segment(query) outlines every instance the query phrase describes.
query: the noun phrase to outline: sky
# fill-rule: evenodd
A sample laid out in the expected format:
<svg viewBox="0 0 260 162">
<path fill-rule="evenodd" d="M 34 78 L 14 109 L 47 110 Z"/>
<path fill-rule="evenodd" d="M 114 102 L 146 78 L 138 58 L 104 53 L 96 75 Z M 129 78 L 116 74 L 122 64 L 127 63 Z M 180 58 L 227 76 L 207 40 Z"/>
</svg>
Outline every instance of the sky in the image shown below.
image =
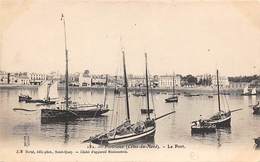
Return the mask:
<svg viewBox="0 0 260 162">
<path fill-rule="evenodd" d="M 65 61 L 63 24 L 60 20 L 61 12 L 65 16 L 67 32 L 67 41 L 69 53 L 69 72 L 83 72 L 86 68 L 92 73 L 102 73 L 115 74 L 122 70 L 122 49 L 125 49 L 128 73 L 144 74 L 144 52 L 148 53 L 148 66 L 151 74 L 172 74 L 173 72 L 181 74 L 194 74 L 215 73 L 217 67 L 223 75 L 245 75 L 260 74 L 260 1 L 197 1 L 193 0 L 181 1 L 125 1 L 121 0 L 114 1 L 110 0 L 104 1 L 66 0 L 34 0 L 14 1 L 0 0 L 0 70 L 15 72 L 19 71 L 40 72 L 47 73 L 53 71 L 64 72 Z"/>
</svg>

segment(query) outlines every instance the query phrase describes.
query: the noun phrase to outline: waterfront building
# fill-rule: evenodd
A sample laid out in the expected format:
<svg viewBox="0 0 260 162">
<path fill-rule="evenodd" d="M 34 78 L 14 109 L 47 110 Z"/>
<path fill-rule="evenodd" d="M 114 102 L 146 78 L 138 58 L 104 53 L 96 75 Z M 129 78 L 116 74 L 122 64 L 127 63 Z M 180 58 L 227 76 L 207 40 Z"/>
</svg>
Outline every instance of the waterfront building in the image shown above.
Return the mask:
<svg viewBox="0 0 260 162">
<path fill-rule="evenodd" d="M 30 80 L 30 84 L 33 85 L 40 85 L 42 82 L 47 80 L 47 75 L 46 74 L 36 73 L 28 73 L 28 77 Z"/>
<path fill-rule="evenodd" d="M 2 71 L 0 71 L 0 84 L 7 84 L 8 82 L 8 74 L 6 72 Z"/>
<path fill-rule="evenodd" d="M 91 85 L 91 76 L 89 74 L 83 73 L 84 74 L 80 74 L 79 77 L 79 86 L 83 86 L 90 87 Z"/>
<path fill-rule="evenodd" d="M 91 86 L 106 86 L 107 84 L 107 75 L 92 75 L 91 84 Z"/>
<path fill-rule="evenodd" d="M 144 76 L 138 75 L 128 75 L 128 87 L 143 87 L 145 84 L 145 80 Z"/>
<path fill-rule="evenodd" d="M 251 82 L 236 82 L 230 81 L 229 84 L 229 88 L 234 89 L 243 89 L 247 87 L 249 87 L 250 83 Z"/>
<path fill-rule="evenodd" d="M 158 79 L 159 79 L 159 87 L 162 88 L 172 88 L 173 82 L 173 75 L 160 75 Z M 180 87 L 181 85 L 181 76 L 179 75 L 175 75 L 174 77 L 174 81 L 175 87 Z"/>
<path fill-rule="evenodd" d="M 228 88 L 229 86 L 229 84 L 228 77 L 224 76 L 219 76 L 219 86 L 223 88 Z M 217 79 L 216 75 L 212 75 L 212 86 L 216 87 L 217 85 Z"/>
</svg>

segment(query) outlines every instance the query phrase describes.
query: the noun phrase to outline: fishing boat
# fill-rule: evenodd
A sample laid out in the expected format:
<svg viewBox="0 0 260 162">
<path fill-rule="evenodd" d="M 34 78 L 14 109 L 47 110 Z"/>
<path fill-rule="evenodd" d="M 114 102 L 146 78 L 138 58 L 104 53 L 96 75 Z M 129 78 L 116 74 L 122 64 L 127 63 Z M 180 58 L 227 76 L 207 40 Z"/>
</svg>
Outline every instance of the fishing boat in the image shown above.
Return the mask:
<svg viewBox="0 0 260 162">
<path fill-rule="evenodd" d="M 146 93 L 142 91 L 140 86 L 139 85 L 139 90 L 137 91 L 136 89 L 132 95 L 138 97 L 146 96 Z"/>
<path fill-rule="evenodd" d="M 247 86 L 243 89 L 243 93 L 240 95 L 244 96 L 248 96 L 251 95 L 249 91 L 248 86 Z"/>
<path fill-rule="evenodd" d="M 178 102 L 178 97 L 175 92 L 175 87 L 174 74 L 173 76 L 173 83 L 172 81 L 173 84 L 172 85 L 173 89 L 172 87 L 173 92 L 171 93 L 173 93 L 171 97 L 166 98 L 165 101 L 166 103 L 173 102 Z"/>
<path fill-rule="evenodd" d="M 149 109 L 150 109 L 149 104 L 149 88 L 148 84 L 147 84 L 146 88 L 147 92 L 146 99 L 147 97 L 147 108 L 148 112 L 146 120 L 137 122 L 138 123 L 131 123 L 130 114 L 129 108 L 130 109 L 128 97 L 128 84 L 126 72 L 125 54 L 122 50 L 123 55 L 124 83 L 125 90 L 126 96 L 125 94 L 126 103 L 127 119 L 122 124 L 111 130 L 105 133 L 102 133 L 88 139 L 83 142 L 91 142 L 97 144 L 107 145 L 109 144 L 128 143 L 133 141 L 140 140 L 150 138 L 154 138 L 155 133 L 156 129 L 156 125 L 155 121 L 157 120 L 174 112 L 171 112 L 160 117 L 152 119 L 150 116 Z M 148 81 L 147 66 L 147 62 L 146 64 L 146 84 Z"/>
<path fill-rule="evenodd" d="M 217 94 L 218 100 L 218 111 L 219 109 L 218 113 L 217 113 L 208 119 L 210 120 L 206 121 L 211 124 L 214 124 L 218 127 L 216 128 L 223 127 L 229 127 L 231 126 L 230 122 L 231 124 L 231 112 L 230 110 L 226 111 L 221 110 L 220 100 L 220 96 L 219 79 L 219 73 L 217 69 L 217 90 L 218 96 Z"/>
<path fill-rule="evenodd" d="M 23 100 L 27 103 L 38 103 L 46 105 L 54 104 L 56 103 L 56 99 L 58 99 L 57 84 L 57 82 L 51 81 L 52 82 L 46 81 L 44 82 L 43 83 L 43 84 L 38 87 L 38 99 L 32 99 L 32 98 L 27 100 Z"/>
<path fill-rule="evenodd" d="M 21 93 L 18 97 L 18 101 L 20 102 L 24 102 L 32 99 L 33 98 L 28 95 L 22 94 Z"/>
<path fill-rule="evenodd" d="M 256 95 L 257 93 L 256 88 L 253 88 L 251 92 L 251 95 Z"/>
<path fill-rule="evenodd" d="M 258 100 L 257 104 L 253 105 L 253 114 L 258 115 L 260 115 L 260 107 L 259 102 Z"/>
<path fill-rule="evenodd" d="M 63 15 L 63 13 L 61 19 L 63 22 L 64 27 L 65 45 L 65 61 L 66 65 L 65 70 L 65 101 L 60 102 L 58 103 L 53 107 L 49 107 L 41 109 L 41 122 L 44 123 L 54 121 L 65 121 L 74 120 L 78 118 L 87 117 L 98 117 L 105 113 L 109 111 L 108 106 L 106 103 L 106 90 L 104 86 L 104 91 L 105 95 L 104 102 L 103 104 L 98 104 L 90 105 L 80 104 L 76 102 L 72 102 L 69 97 L 69 93 L 68 74 L 68 52 L 66 38 L 66 30 L 65 19 Z"/>
<path fill-rule="evenodd" d="M 200 133 L 198 134 L 205 133 L 215 133 L 216 131 L 216 125 L 203 120 L 199 120 L 197 121 L 193 121 L 191 127 L 191 133 L 194 134 Z"/>
<path fill-rule="evenodd" d="M 207 123 L 209 124 L 216 125 L 217 128 L 221 128 L 230 127 L 231 125 L 231 113 L 237 111 L 241 110 L 243 109 L 238 109 L 230 111 L 230 110 L 227 111 L 221 110 L 220 99 L 220 95 L 219 82 L 218 69 L 217 72 L 217 85 L 218 107 L 218 112 L 208 119 L 202 119 L 202 121 Z"/>
</svg>

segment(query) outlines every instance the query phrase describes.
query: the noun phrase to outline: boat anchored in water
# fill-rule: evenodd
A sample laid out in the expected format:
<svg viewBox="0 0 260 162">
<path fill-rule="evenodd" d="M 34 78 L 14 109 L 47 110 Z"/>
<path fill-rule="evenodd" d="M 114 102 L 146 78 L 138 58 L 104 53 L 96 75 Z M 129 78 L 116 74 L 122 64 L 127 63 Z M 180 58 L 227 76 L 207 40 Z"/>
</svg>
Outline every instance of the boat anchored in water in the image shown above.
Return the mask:
<svg viewBox="0 0 260 162">
<path fill-rule="evenodd" d="M 230 111 L 230 110 L 227 111 L 221 110 L 220 99 L 220 93 L 219 82 L 218 69 L 217 71 L 217 89 L 218 105 L 218 112 L 214 115 L 208 119 L 202 119 L 201 121 L 208 123 L 206 124 L 211 124 L 216 126 L 216 128 L 230 127 L 231 125 L 231 113 L 237 111 L 242 110 L 243 109 L 238 109 Z"/>
<path fill-rule="evenodd" d="M 173 74 L 172 88 L 173 93 L 171 97 L 166 98 L 165 101 L 166 103 L 173 102 L 178 102 L 178 97 L 175 92 L 175 85 L 174 76 Z"/>
<path fill-rule="evenodd" d="M 127 118 L 125 122 L 113 129 L 105 133 L 102 133 L 88 139 L 83 142 L 92 142 L 92 143 L 105 145 L 110 144 L 124 143 L 128 143 L 132 141 L 140 140 L 148 138 L 154 138 L 155 133 L 156 129 L 156 125 L 155 121 L 174 112 L 171 112 L 160 117 L 152 119 L 150 116 L 149 109 L 149 95 L 146 95 L 147 99 L 147 106 L 148 112 L 146 120 L 137 122 L 132 124 L 130 118 L 128 94 L 128 85 L 126 72 L 125 57 L 124 51 L 122 51 L 123 55 L 123 63 L 125 87 L 126 96 L 126 102 Z M 146 74 L 146 82 L 148 82 L 148 79 Z M 146 65 L 146 70 L 147 68 L 147 63 Z"/>
<path fill-rule="evenodd" d="M 63 13 L 61 19 L 63 21 L 65 38 L 65 56 L 66 60 L 65 77 L 65 103 L 64 101 L 59 103 L 53 107 L 49 107 L 41 109 L 41 121 L 42 123 L 46 123 L 54 121 L 66 121 L 73 120 L 78 118 L 91 117 L 98 117 L 105 113 L 109 111 L 108 107 L 106 104 L 106 92 L 104 88 L 104 96 L 105 96 L 103 104 L 90 105 L 82 104 L 78 104 L 80 103 L 70 101 L 68 90 L 69 92 L 68 77 L 68 52 L 66 40 L 66 32 L 65 19 L 63 15 Z"/>
</svg>

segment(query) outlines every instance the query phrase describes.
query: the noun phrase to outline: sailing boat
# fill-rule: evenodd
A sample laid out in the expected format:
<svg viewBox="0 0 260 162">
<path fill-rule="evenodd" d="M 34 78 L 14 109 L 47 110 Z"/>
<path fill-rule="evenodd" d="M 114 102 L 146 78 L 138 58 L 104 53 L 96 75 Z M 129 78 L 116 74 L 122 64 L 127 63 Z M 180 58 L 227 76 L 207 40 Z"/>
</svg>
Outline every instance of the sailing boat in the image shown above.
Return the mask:
<svg viewBox="0 0 260 162">
<path fill-rule="evenodd" d="M 146 92 L 144 96 L 148 96 L 146 97 L 147 99 L 147 107 L 149 107 L 149 82 L 148 80 L 149 76 L 148 78 L 147 63 L 147 55 L 145 52 L 145 57 L 146 69 L 145 74 L 146 72 L 146 79 L 147 77 L 146 82 Z M 154 109 L 150 109 L 150 107 L 149 109 L 143 108 L 141 108 L 141 112 L 142 114 L 153 113 Z"/>
<path fill-rule="evenodd" d="M 139 83 L 138 88 L 139 86 L 138 90 L 136 90 L 134 91 L 133 96 L 139 97 L 140 96 L 146 96 L 146 93 L 142 91 L 141 87 L 141 83 L 140 85 Z"/>
<path fill-rule="evenodd" d="M 222 127 L 229 127 L 231 126 L 230 122 L 231 124 L 231 112 L 230 110 L 226 111 L 221 110 L 220 100 L 220 96 L 219 81 L 219 74 L 217 69 L 217 88 L 218 96 L 217 94 L 218 100 L 218 110 L 219 110 L 217 114 L 214 115 L 207 121 L 211 124 L 215 124 L 217 128 Z"/>
<path fill-rule="evenodd" d="M 66 38 L 66 30 L 65 19 L 63 15 L 63 13 L 61 19 L 63 22 L 64 27 L 65 45 L 65 55 L 66 59 L 65 78 L 65 102 L 61 102 L 56 105 L 56 107 L 52 108 L 47 108 L 41 109 L 41 122 L 44 123 L 54 121 L 64 121 L 73 120 L 77 118 L 86 117 L 97 117 L 109 111 L 108 107 L 104 99 L 104 106 L 103 104 L 99 105 L 98 104 L 93 108 L 92 109 L 93 106 L 84 105 L 73 102 L 69 99 L 69 95 L 68 90 L 69 92 L 68 86 L 69 88 L 68 81 L 68 52 Z"/>
<path fill-rule="evenodd" d="M 252 95 L 256 95 L 257 94 L 256 89 L 256 87 L 252 89 L 251 94 Z"/>
<path fill-rule="evenodd" d="M 178 102 L 178 97 L 175 92 L 175 87 L 174 74 L 173 77 L 173 83 L 172 81 L 173 85 L 172 83 L 173 90 L 172 88 L 173 92 L 173 95 L 172 96 L 165 99 L 165 102 Z"/>
<path fill-rule="evenodd" d="M 46 82 L 42 82 L 44 83 L 38 87 L 38 99 L 27 98 L 29 99 L 25 100 L 27 99 L 22 100 L 25 101 L 27 103 L 39 103 L 48 105 L 51 104 L 55 104 L 56 102 L 55 100 L 51 100 L 53 92 L 54 94 L 56 90 L 57 91 L 57 83 L 51 83 L 48 81 L 44 81 Z M 57 98 L 56 94 L 55 97 L 56 98 Z M 55 93 L 58 95 L 57 92 Z M 20 95 L 19 98 L 20 100 Z M 51 92 L 50 90 L 51 88 Z"/>
<path fill-rule="evenodd" d="M 123 64 L 124 74 L 125 90 L 126 96 L 125 94 L 126 102 L 127 118 L 125 122 L 113 129 L 108 132 L 99 134 L 84 141 L 85 142 L 90 142 L 98 144 L 104 144 L 102 145 L 121 143 L 125 143 L 133 141 L 140 140 L 146 138 L 154 138 L 155 133 L 156 129 L 156 125 L 155 121 L 170 114 L 176 112 L 171 112 L 154 119 L 151 119 L 149 111 L 150 107 L 149 106 L 149 95 L 146 95 L 147 99 L 147 106 L 148 112 L 147 117 L 145 121 L 141 121 L 133 124 L 131 123 L 130 116 L 128 94 L 128 84 L 126 72 L 125 58 L 125 54 L 122 50 L 123 56 Z M 146 72 L 146 82 L 147 84 L 148 82 L 148 77 Z M 148 84 L 147 85 L 147 94 L 148 92 L 149 94 L 149 89 Z M 147 68 L 147 63 L 146 65 L 146 70 Z"/>
<path fill-rule="evenodd" d="M 243 93 L 241 95 L 247 96 L 250 95 L 248 88 L 248 86 L 247 86 L 243 89 Z"/>
<path fill-rule="evenodd" d="M 220 97 L 219 82 L 218 69 L 217 72 L 217 84 L 218 108 L 219 112 L 208 119 L 201 119 L 197 121 L 193 121 L 191 127 L 192 131 L 196 131 L 202 133 L 207 132 L 205 131 L 214 132 L 216 131 L 214 129 L 218 128 L 229 127 L 231 126 L 231 113 L 242 109 L 238 109 L 230 111 L 231 110 L 225 111 L 221 110 L 220 101 Z"/>
</svg>

